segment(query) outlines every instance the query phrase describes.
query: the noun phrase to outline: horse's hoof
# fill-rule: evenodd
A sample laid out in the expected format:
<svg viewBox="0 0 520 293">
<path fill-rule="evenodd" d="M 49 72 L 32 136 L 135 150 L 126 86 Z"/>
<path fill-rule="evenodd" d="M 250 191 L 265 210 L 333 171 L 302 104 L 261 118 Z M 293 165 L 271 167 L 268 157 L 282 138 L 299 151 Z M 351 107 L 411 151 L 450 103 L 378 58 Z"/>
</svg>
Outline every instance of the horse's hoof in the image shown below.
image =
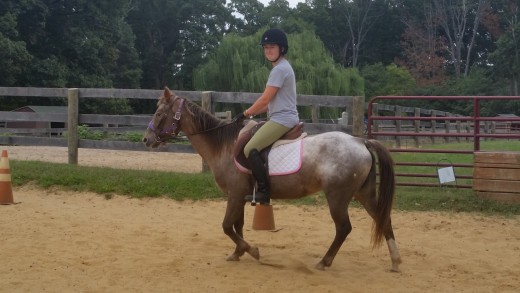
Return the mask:
<svg viewBox="0 0 520 293">
<path fill-rule="evenodd" d="M 261 259 L 260 258 L 259 249 L 256 247 L 250 247 L 248 251 L 247 251 L 251 256 L 257 260 Z"/>
<path fill-rule="evenodd" d="M 389 270 L 392 272 L 396 272 L 396 273 L 400 272 L 398 265 L 394 264 L 396 265 L 392 265 L 392 268 Z"/>
<path fill-rule="evenodd" d="M 325 269 L 325 265 L 321 262 L 319 262 L 319 263 L 315 265 L 315 268 L 318 270 L 324 271 Z"/>
<path fill-rule="evenodd" d="M 238 261 L 240 260 L 238 255 L 234 253 L 233 254 L 229 256 L 226 260 L 229 261 Z"/>
<path fill-rule="evenodd" d="M 390 270 L 392 272 L 400 272 L 399 265 L 399 264 L 403 263 L 402 262 L 400 257 L 394 260 L 393 258 L 392 262 L 392 266 Z"/>
</svg>

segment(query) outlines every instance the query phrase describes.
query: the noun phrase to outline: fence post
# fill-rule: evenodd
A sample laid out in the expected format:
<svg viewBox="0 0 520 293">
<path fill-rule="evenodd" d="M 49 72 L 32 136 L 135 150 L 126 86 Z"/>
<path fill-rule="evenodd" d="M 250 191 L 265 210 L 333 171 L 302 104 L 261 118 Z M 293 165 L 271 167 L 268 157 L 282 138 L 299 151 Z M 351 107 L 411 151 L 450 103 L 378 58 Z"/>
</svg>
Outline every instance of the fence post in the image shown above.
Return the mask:
<svg viewBox="0 0 520 293">
<path fill-rule="evenodd" d="M 373 125 L 367 125 L 367 127 L 372 127 L 372 131 L 375 132 L 379 132 L 379 130 L 380 120 L 373 120 Z M 379 104 L 375 103 L 373 103 L 372 112 L 370 115 L 374 117 L 377 116 L 379 116 Z M 378 139 L 381 139 L 379 136 Z"/>
<path fill-rule="evenodd" d="M 203 93 L 202 91 L 201 105 L 203 109 L 211 113 L 213 113 L 212 109 L 213 109 L 212 105 L 212 101 L 211 94 L 212 96 L 212 91 L 204 91 Z"/>
<path fill-rule="evenodd" d="M 466 133 L 469 134 L 473 133 L 473 122 L 471 121 L 466 121 L 465 126 Z M 471 138 L 467 137 L 466 136 L 466 141 L 471 141 Z"/>
<path fill-rule="evenodd" d="M 402 128 L 402 121 L 400 120 L 395 120 L 395 131 L 399 133 L 401 132 Z M 402 115 L 402 107 L 397 105 L 395 107 L 395 112 L 394 116 L 399 117 L 403 116 Z M 400 148 L 402 144 L 402 141 L 401 136 L 395 136 L 396 146 L 398 148 Z"/>
<path fill-rule="evenodd" d="M 491 132 L 492 134 L 496 134 L 496 121 L 492 121 L 490 122 L 491 124 Z M 496 139 L 492 137 L 493 138 L 489 138 L 493 141 L 496 140 Z"/>
<path fill-rule="evenodd" d="M 456 131 L 459 135 L 461 132 L 461 122 L 460 120 L 456 120 Z M 460 136 L 457 136 L 457 142 L 461 142 L 461 140 Z M 459 117 L 462 115 L 457 115 L 455 116 Z"/>
<path fill-rule="evenodd" d="M 431 123 L 431 131 L 432 133 L 436 133 L 436 130 L 437 124 L 436 120 L 432 120 Z M 437 112 L 436 110 L 432 110 L 431 115 L 432 119 L 434 117 L 437 117 Z M 432 144 L 435 144 L 435 136 L 431 136 Z"/>
<path fill-rule="evenodd" d="M 79 113 L 78 107 L 79 103 L 79 92 L 78 88 L 72 88 L 68 90 L 67 94 L 68 98 L 68 114 L 67 118 L 68 126 L 67 124 L 68 134 L 68 163 L 76 165 L 78 164 L 78 157 L 79 137 L 78 133 Z"/>
<path fill-rule="evenodd" d="M 312 106 L 311 107 L 311 119 L 312 123 L 319 123 L 319 118 L 320 106 L 314 105 Z"/>
<path fill-rule="evenodd" d="M 445 133 L 450 133 L 451 127 L 451 122 L 448 118 L 448 120 L 445 120 Z M 445 116 L 448 117 L 452 116 L 452 114 L 447 112 L 445 112 Z M 449 141 L 449 136 L 445 136 L 445 142 L 448 143 Z"/>
<path fill-rule="evenodd" d="M 365 100 L 364 96 L 355 96 L 353 97 L 352 108 L 352 132 L 353 136 L 359 137 L 363 137 L 365 132 L 364 118 L 365 116 Z M 369 127 L 368 124 L 367 127 Z"/>
<path fill-rule="evenodd" d="M 484 132 L 485 134 L 489 134 L 490 132 L 490 124 L 489 122 L 491 121 L 484 121 Z M 485 142 L 486 141 L 490 139 L 487 137 L 484 138 Z"/>
<path fill-rule="evenodd" d="M 204 91 L 203 93 L 202 91 L 201 105 L 203 109 L 211 113 L 212 113 L 212 97 L 211 99 L 212 92 L 210 91 Z M 208 165 L 205 161 L 206 160 L 202 159 L 202 172 L 209 172 L 210 170 L 209 166 Z"/>
<path fill-rule="evenodd" d="M 420 120 L 414 120 L 414 132 L 416 133 L 420 133 Z M 421 116 L 421 109 L 419 108 L 415 108 L 414 111 L 414 116 L 418 118 Z M 419 136 L 414 136 L 415 146 L 417 148 L 421 147 L 420 146 L 420 140 Z"/>
</svg>

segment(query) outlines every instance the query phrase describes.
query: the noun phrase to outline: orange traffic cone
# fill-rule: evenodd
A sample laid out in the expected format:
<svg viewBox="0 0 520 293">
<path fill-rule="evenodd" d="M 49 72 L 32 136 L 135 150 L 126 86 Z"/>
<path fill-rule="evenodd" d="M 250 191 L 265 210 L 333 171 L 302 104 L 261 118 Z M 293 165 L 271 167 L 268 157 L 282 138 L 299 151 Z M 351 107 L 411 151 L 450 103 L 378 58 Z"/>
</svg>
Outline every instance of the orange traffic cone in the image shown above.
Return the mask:
<svg viewBox="0 0 520 293">
<path fill-rule="evenodd" d="M 273 206 L 269 204 L 264 205 L 262 204 L 256 204 L 255 209 L 252 227 L 255 230 L 274 230 L 275 228 L 274 215 L 273 210 Z"/>
<path fill-rule="evenodd" d="M 0 161 L 0 204 L 4 205 L 8 204 L 12 204 L 14 203 L 12 190 L 10 170 L 8 157 L 7 150 L 2 150 Z"/>
</svg>

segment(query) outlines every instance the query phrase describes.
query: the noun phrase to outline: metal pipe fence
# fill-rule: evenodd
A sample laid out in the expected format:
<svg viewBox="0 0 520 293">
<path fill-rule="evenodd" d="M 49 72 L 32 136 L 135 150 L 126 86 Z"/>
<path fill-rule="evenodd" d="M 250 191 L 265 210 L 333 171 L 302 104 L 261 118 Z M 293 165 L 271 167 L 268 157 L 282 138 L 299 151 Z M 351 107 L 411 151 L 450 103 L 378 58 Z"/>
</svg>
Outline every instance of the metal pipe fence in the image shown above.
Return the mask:
<svg viewBox="0 0 520 293">
<path fill-rule="evenodd" d="M 501 139 L 516 140 L 520 139 L 520 117 L 513 115 L 506 117 L 487 117 L 481 115 L 481 101 L 520 100 L 520 96 L 379 96 L 374 98 L 368 103 L 367 128 L 367 137 L 377 139 L 392 138 L 397 147 L 389 149 L 393 153 L 416 153 L 421 161 L 415 162 L 404 162 L 396 161 L 397 186 L 411 186 L 434 187 L 443 186 L 439 183 L 424 182 L 424 178 L 438 178 L 439 174 L 419 172 L 399 172 L 400 167 L 408 170 L 413 169 L 437 168 L 452 167 L 464 171 L 455 177 L 462 179 L 464 183 L 456 182 L 445 186 L 460 188 L 472 188 L 473 172 L 474 167 L 473 158 L 474 153 L 481 151 L 481 140 Z M 402 106 L 389 105 L 388 102 L 396 103 L 396 99 L 406 101 L 415 100 L 432 101 L 436 100 L 455 101 L 467 101 L 472 104 L 473 112 L 471 116 L 432 110 L 428 113 L 422 113 L 419 108 L 402 111 Z M 440 149 L 426 149 L 421 146 L 421 138 L 430 140 L 432 144 L 436 144 L 436 139 L 442 139 L 443 144 L 455 141 L 459 142 L 463 141 L 472 142 L 471 149 L 463 150 L 446 148 Z M 423 161 L 429 158 L 428 154 L 443 154 L 447 156 L 462 155 L 471 156 L 470 163 L 464 162 L 442 162 Z M 406 145 L 403 149 L 403 142 L 407 139 L 413 139 L 414 147 Z M 382 115 L 379 108 L 385 110 L 387 115 Z M 404 179 L 414 178 L 413 183 Z M 403 122 L 412 122 L 404 126 Z M 413 116 L 408 116 L 408 113 L 413 113 Z"/>
</svg>

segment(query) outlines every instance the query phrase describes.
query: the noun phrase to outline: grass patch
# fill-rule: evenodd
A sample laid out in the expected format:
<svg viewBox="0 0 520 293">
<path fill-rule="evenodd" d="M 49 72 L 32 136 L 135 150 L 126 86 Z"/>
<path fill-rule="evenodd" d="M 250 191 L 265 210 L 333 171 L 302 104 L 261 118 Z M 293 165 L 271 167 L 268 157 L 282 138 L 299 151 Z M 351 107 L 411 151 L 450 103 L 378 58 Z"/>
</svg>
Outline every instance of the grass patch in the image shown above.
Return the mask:
<svg viewBox="0 0 520 293">
<path fill-rule="evenodd" d="M 30 183 L 42 188 L 57 187 L 75 191 L 88 191 L 101 194 L 108 198 L 113 194 L 120 194 L 138 198 L 149 197 L 159 197 L 163 196 L 178 200 L 190 199 L 194 200 L 223 198 L 222 192 L 217 189 L 211 174 L 191 174 L 154 171 L 130 170 L 125 170 L 101 167 L 92 167 L 34 161 L 22 161 L 10 160 L 12 180 L 12 185 L 18 186 Z"/>
<path fill-rule="evenodd" d="M 429 211 L 474 212 L 478 212 L 486 214 L 520 215 L 520 204 L 509 204 L 478 198 L 471 189 L 459 189 L 448 187 L 407 187 L 401 186 L 397 188 L 395 207 L 400 210 Z M 425 162 L 434 163 L 438 166 L 395 166 L 396 173 L 408 173 L 435 175 L 435 177 L 426 178 L 416 177 L 396 177 L 396 182 L 430 183 L 439 184 L 437 176 L 437 169 L 445 163 L 458 164 L 473 164 L 473 154 L 424 153 L 393 153 L 392 156 L 395 162 Z M 520 151 L 520 141 L 495 140 L 493 141 L 482 141 L 480 145 L 481 151 Z M 462 143 L 447 143 L 421 146 L 424 149 L 451 150 L 473 150 L 473 142 L 464 142 Z M 473 179 L 458 178 L 463 175 L 472 176 L 473 168 L 453 167 L 457 178 L 456 183 L 460 185 L 472 185 Z"/>
<path fill-rule="evenodd" d="M 109 199 L 115 194 L 125 195 L 136 198 L 153 197 L 166 197 L 176 200 L 224 199 L 225 195 L 216 187 L 212 174 L 208 173 L 195 174 L 136 170 L 125 170 L 101 167 L 92 167 L 34 161 L 26 161 L 10 160 L 13 186 L 19 186 L 31 183 L 41 188 L 59 188 L 75 191 L 85 191 L 97 193 Z M 505 216 L 520 215 L 520 204 L 507 204 L 481 199 L 475 196 L 471 189 L 438 188 L 398 187 L 396 191 L 395 210 L 417 211 L 477 212 L 492 215 L 501 215 Z M 323 193 L 319 193 L 297 200 L 280 200 L 276 202 L 287 204 L 327 206 L 327 203 Z M 362 206 L 354 200 L 351 206 L 356 207 Z"/>
<path fill-rule="evenodd" d="M 480 198 L 475 195 L 472 189 L 458 189 L 445 187 L 433 188 L 403 187 L 398 187 L 396 194 L 395 208 L 399 210 L 414 211 L 437 211 L 460 212 L 475 212 L 490 215 L 498 215 L 509 216 L 520 215 L 520 204 L 509 204 Z"/>
<path fill-rule="evenodd" d="M 498 215 L 507 217 L 520 215 L 520 204 L 511 204 L 498 202 L 477 197 L 471 189 L 458 189 L 446 187 L 433 188 L 431 187 L 403 187 L 401 186 L 396 188 L 396 195 L 394 203 L 394 209 L 404 211 L 431 211 L 479 213 L 487 215 Z M 327 202 L 322 192 L 301 199 L 293 200 L 282 200 L 285 204 L 306 205 L 321 205 L 326 206 Z M 361 204 L 354 199 L 350 205 L 351 207 L 364 208 Z"/>
</svg>

